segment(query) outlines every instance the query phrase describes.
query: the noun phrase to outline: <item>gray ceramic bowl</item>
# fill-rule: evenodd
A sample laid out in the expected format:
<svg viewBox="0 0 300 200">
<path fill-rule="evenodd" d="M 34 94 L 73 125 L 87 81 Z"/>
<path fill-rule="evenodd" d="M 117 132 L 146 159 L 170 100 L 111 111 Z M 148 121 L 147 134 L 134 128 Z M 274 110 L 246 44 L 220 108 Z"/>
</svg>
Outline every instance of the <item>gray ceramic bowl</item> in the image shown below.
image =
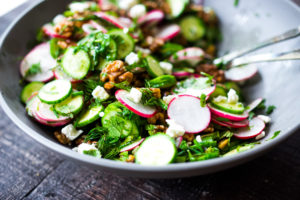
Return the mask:
<svg viewBox="0 0 300 200">
<path fill-rule="evenodd" d="M 19 100 L 19 96 L 21 89 L 19 85 L 19 68 L 20 58 L 28 52 L 27 46 L 28 42 L 34 40 L 36 30 L 46 22 L 51 20 L 57 13 L 62 12 L 69 1 L 65 0 L 53 0 L 42 2 L 33 7 L 26 10 L 7 30 L 0 43 L 0 102 L 7 115 L 26 133 L 42 144 L 79 164 L 84 164 L 96 168 L 128 176 L 155 178 L 183 177 L 210 173 L 225 169 L 248 161 L 264 153 L 281 142 L 289 136 L 300 126 L 300 107 L 299 103 L 300 93 L 300 62 L 296 61 L 263 64 L 259 65 L 260 76 L 258 76 L 245 87 L 245 93 L 249 101 L 257 97 L 267 97 L 267 103 L 276 105 L 277 109 L 272 116 L 272 123 L 268 132 L 270 137 L 274 131 L 279 130 L 283 131 L 276 139 L 264 142 L 253 149 L 231 157 L 227 157 L 192 163 L 172 164 L 168 166 L 160 167 L 141 166 L 133 164 L 123 163 L 80 155 L 61 145 L 53 138 L 52 129 L 37 124 L 26 115 L 24 107 Z M 288 1 L 282 0 L 241 0 L 238 8 L 233 6 L 233 0 L 207 0 L 207 5 L 213 7 L 221 20 L 224 40 L 220 47 L 222 53 L 248 45 L 282 32 L 299 25 L 300 13 L 299 8 Z M 280 51 L 294 49 L 300 46 L 300 39 L 296 39 L 262 50 L 266 52 Z"/>
</svg>

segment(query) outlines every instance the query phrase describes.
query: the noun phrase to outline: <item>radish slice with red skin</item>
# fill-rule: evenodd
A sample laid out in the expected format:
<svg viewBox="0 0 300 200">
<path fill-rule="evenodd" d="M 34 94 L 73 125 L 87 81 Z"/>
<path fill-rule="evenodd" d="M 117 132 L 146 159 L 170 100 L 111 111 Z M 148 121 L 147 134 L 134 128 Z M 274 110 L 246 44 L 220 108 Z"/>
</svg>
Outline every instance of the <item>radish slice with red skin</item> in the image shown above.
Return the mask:
<svg viewBox="0 0 300 200">
<path fill-rule="evenodd" d="M 207 106 L 201 107 L 200 102 L 200 98 L 194 96 L 188 95 L 178 95 L 177 97 L 173 98 L 169 104 L 167 112 L 169 118 L 174 120 L 175 122 L 184 127 L 186 133 L 192 133 L 192 134 L 201 132 L 202 131 L 207 128 L 211 120 L 211 114 L 208 107 Z"/>
<path fill-rule="evenodd" d="M 58 118 L 51 109 L 51 105 L 43 103 L 40 101 L 38 101 L 37 104 L 37 108 L 36 112 L 35 112 L 38 118 L 47 122 L 62 122 L 70 120 L 70 118 L 65 116 L 58 115 Z"/>
<path fill-rule="evenodd" d="M 108 30 L 93 20 L 91 20 L 90 23 L 94 28 L 104 33 L 107 33 L 108 31 Z"/>
<path fill-rule="evenodd" d="M 200 48 L 196 47 L 190 47 L 179 51 L 176 53 L 176 57 L 174 57 L 174 55 L 169 58 L 169 61 L 175 63 L 181 61 L 185 61 L 191 64 L 191 65 L 195 65 L 199 62 L 202 61 L 205 55 L 204 51 Z"/>
<path fill-rule="evenodd" d="M 184 71 L 176 71 L 178 72 L 173 72 L 172 75 L 174 75 L 176 77 L 180 78 L 190 76 L 192 75 L 192 73 Z"/>
<path fill-rule="evenodd" d="M 244 112 L 243 114 L 239 115 L 226 112 L 215 108 L 209 104 L 208 105 L 208 106 L 211 112 L 218 117 L 220 117 L 228 119 L 232 121 L 240 121 L 244 120 L 248 118 L 248 112 Z"/>
<path fill-rule="evenodd" d="M 47 35 L 52 38 L 57 38 L 66 39 L 68 38 L 62 35 L 60 35 L 54 31 L 54 26 L 51 24 L 46 24 L 42 27 L 42 31 Z"/>
<path fill-rule="evenodd" d="M 146 138 L 142 138 L 142 139 L 127 146 L 123 147 L 120 151 L 120 152 L 124 152 L 132 150 L 139 146 L 145 139 Z"/>
<path fill-rule="evenodd" d="M 40 66 L 41 72 L 38 72 L 37 74 L 26 77 L 26 80 L 31 82 L 33 81 L 46 82 L 51 80 L 54 76 L 52 70 L 52 68 L 56 66 L 57 64 L 55 59 L 53 59 L 50 53 L 50 47 L 49 43 L 43 43 L 38 45 L 25 56 L 20 65 L 20 72 L 23 77 L 26 75 L 27 70 L 29 70 L 32 65 L 36 64 L 40 64 Z"/>
<path fill-rule="evenodd" d="M 40 119 L 36 113 L 33 113 L 33 116 L 36 121 L 44 125 L 53 127 L 57 127 L 62 126 L 70 122 L 70 120 L 63 121 L 59 122 L 48 122 L 44 120 Z"/>
<path fill-rule="evenodd" d="M 170 24 L 172 25 L 168 25 L 162 28 L 156 35 L 156 37 L 161 39 L 165 41 L 170 40 L 175 37 L 180 33 L 180 26 L 179 26 L 176 24 Z"/>
<path fill-rule="evenodd" d="M 83 81 L 81 80 L 77 80 L 70 77 L 61 70 L 62 69 L 55 68 L 53 71 L 54 77 L 59 80 L 59 79 L 63 79 L 68 80 L 72 83 L 78 83 Z"/>
<path fill-rule="evenodd" d="M 217 120 L 215 117 L 212 117 L 211 120 L 212 122 L 218 125 L 226 127 L 231 127 L 227 124 L 226 124 L 222 121 Z"/>
<path fill-rule="evenodd" d="M 230 69 L 226 71 L 225 72 L 225 77 L 228 81 L 229 80 L 237 82 L 241 81 L 245 81 L 255 76 L 258 71 L 257 67 L 254 65 L 245 65 L 247 66 L 235 67 Z"/>
<path fill-rule="evenodd" d="M 117 90 L 115 94 L 116 97 L 118 101 L 122 103 L 123 105 L 136 114 L 142 117 L 148 118 L 153 117 L 156 113 L 156 108 L 154 107 L 144 105 L 141 103 L 135 103 L 128 99 L 129 92 L 125 90 Z"/>
<path fill-rule="evenodd" d="M 111 9 L 112 8 L 110 7 L 115 5 L 113 4 L 108 0 L 98 0 L 98 4 L 100 8 L 102 11 L 106 11 Z"/>
<path fill-rule="evenodd" d="M 108 22 L 121 29 L 128 28 L 129 28 L 127 24 L 123 23 L 122 21 L 115 17 L 107 14 L 103 12 L 96 12 L 93 14 L 100 18 L 102 18 L 102 19 L 107 21 Z"/>
<path fill-rule="evenodd" d="M 176 139 L 175 143 L 177 148 L 179 148 L 181 143 L 183 139 L 183 137 L 181 136 L 177 138 Z"/>
<path fill-rule="evenodd" d="M 265 123 L 260 119 L 258 117 L 254 117 L 249 123 L 249 127 L 241 128 L 234 132 L 234 136 L 239 139 L 249 139 L 253 138 L 257 136 L 263 131 L 265 127 Z"/>
<path fill-rule="evenodd" d="M 229 121 L 231 120 L 225 121 L 219 120 L 217 116 L 213 115 L 212 118 L 212 120 L 213 122 L 222 126 L 234 128 L 240 128 L 247 127 L 249 124 L 249 120 L 246 119 L 241 121 Z"/>
<path fill-rule="evenodd" d="M 163 20 L 164 17 L 164 13 L 160 10 L 153 10 L 147 13 L 147 14 L 143 16 L 138 19 L 138 24 L 142 25 L 143 24 L 148 26 L 150 25 L 154 25 L 158 23 Z"/>
<path fill-rule="evenodd" d="M 263 100 L 263 98 L 259 98 L 253 101 L 246 107 L 246 111 L 249 112 L 250 112 L 256 108 Z"/>
</svg>

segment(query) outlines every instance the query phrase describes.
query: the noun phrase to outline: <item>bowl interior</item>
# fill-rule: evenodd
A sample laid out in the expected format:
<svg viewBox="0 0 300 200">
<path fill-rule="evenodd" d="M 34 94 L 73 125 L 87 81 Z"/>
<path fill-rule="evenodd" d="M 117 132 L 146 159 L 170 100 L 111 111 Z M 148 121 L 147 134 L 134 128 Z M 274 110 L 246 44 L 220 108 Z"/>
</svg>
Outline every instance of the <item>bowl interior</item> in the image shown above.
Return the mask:
<svg viewBox="0 0 300 200">
<path fill-rule="evenodd" d="M 258 64 L 260 74 L 244 86 L 244 94 L 248 102 L 249 101 L 258 97 L 263 97 L 267 99 L 267 105 L 274 105 L 277 107 L 272 116 L 272 123 L 268 131 L 268 137 L 270 137 L 274 131 L 281 130 L 281 134 L 274 140 L 268 141 L 249 151 L 231 158 L 221 158 L 203 162 L 172 165 L 160 168 L 135 166 L 122 163 L 117 164 L 113 161 L 98 160 L 85 156 L 79 155 L 58 144 L 52 133 L 54 129 L 39 125 L 32 120 L 26 115 L 24 107 L 19 99 L 21 88 L 19 84 L 19 65 L 22 58 L 28 52 L 37 32 L 38 28 L 46 22 L 50 21 L 55 15 L 63 11 L 69 0 L 54 0 L 41 3 L 32 9 L 19 19 L 4 36 L 0 50 L 0 101 L 4 109 L 17 125 L 30 135 L 40 142 L 57 151 L 80 162 L 85 163 L 97 168 L 102 168 L 124 174 L 133 176 L 148 177 L 170 177 L 187 176 L 199 174 L 203 174 L 227 168 L 245 161 L 265 151 L 281 141 L 294 131 L 299 126 L 300 112 L 299 100 L 300 96 L 300 61 L 292 61 Z M 220 45 L 220 55 L 232 50 L 238 49 L 247 46 L 285 31 L 298 26 L 300 15 L 299 9 L 288 1 L 278 0 L 272 0 L 261 1 L 257 0 L 247 1 L 240 1 L 238 8 L 233 6 L 233 0 L 216 0 L 212 1 L 206 1 L 206 4 L 214 9 L 221 21 L 223 36 L 223 41 Z M 291 50 L 300 46 L 300 38 L 299 38 L 269 47 L 256 52 L 256 53 L 267 52 L 278 52 Z M 178 171 L 187 172 L 179 175 Z"/>
</svg>

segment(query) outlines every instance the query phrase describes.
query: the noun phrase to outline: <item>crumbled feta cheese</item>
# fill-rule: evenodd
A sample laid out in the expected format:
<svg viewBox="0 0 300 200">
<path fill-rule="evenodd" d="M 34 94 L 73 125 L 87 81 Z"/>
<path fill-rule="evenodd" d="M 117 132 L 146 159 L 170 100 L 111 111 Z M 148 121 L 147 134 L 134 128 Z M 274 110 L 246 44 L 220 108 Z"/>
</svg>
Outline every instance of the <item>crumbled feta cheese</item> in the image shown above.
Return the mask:
<svg viewBox="0 0 300 200">
<path fill-rule="evenodd" d="M 108 99 L 109 97 L 109 95 L 103 87 L 99 86 L 98 86 L 93 90 L 92 95 L 95 99 L 104 100 Z"/>
<path fill-rule="evenodd" d="M 168 74 L 172 74 L 173 65 L 171 63 L 167 62 L 161 62 L 159 63 L 161 68 L 163 69 L 164 73 Z"/>
<path fill-rule="evenodd" d="M 265 137 L 265 131 L 262 131 L 262 132 L 254 138 L 257 140 L 261 139 Z"/>
<path fill-rule="evenodd" d="M 133 6 L 138 3 L 137 0 L 119 0 L 118 3 L 119 8 L 124 10 L 128 10 L 129 9 Z"/>
<path fill-rule="evenodd" d="M 191 50 L 184 52 L 187 54 L 185 55 L 183 56 L 194 57 L 198 57 L 203 55 L 203 51 L 195 48 L 193 49 L 189 49 Z"/>
<path fill-rule="evenodd" d="M 87 2 L 73 2 L 75 3 L 71 3 L 69 6 L 70 10 L 73 12 L 83 12 L 90 7 L 90 4 Z"/>
<path fill-rule="evenodd" d="M 125 57 L 125 62 L 129 65 L 131 65 L 135 63 L 139 62 L 139 58 L 137 54 L 133 52 L 130 53 L 130 54 Z"/>
<path fill-rule="evenodd" d="M 135 50 L 136 52 L 140 51 L 141 53 L 147 55 L 151 54 L 151 51 L 148 49 L 137 46 L 136 45 Z"/>
<path fill-rule="evenodd" d="M 227 102 L 229 103 L 233 103 L 233 104 L 237 103 L 239 99 L 238 95 L 237 95 L 235 90 L 234 89 L 230 89 L 227 95 Z"/>
<path fill-rule="evenodd" d="M 124 29 L 123 27 L 123 33 L 127 34 L 129 31 L 129 29 L 125 27 Z"/>
<path fill-rule="evenodd" d="M 101 117 L 105 116 L 104 115 L 104 112 L 100 112 L 99 115 Z"/>
<path fill-rule="evenodd" d="M 171 119 L 167 119 L 166 121 L 169 125 L 168 129 L 166 130 L 166 134 L 169 135 L 169 136 L 174 138 L 179 137 L 184 135 L 185 131 L 183 127 L 184 126 L 182 126 L 178 124 L 173 120 Z"/>
<path fill-rule="evenodd" d="M 63 21 L 66 17 L 64 15 L 60 14 L 56 16 L 53 18 L 53 23 L 56 24 L 57 24 Z"/>
<path fill-rule="evenodd" d="M 169 96 L 165 96 L 163 97 L 163 101 L 167 104 L 169 104 L 173 98 L 177 97 L 177 95 L 167 95 Z"/>
<path fill-rule="evenodd" d="M 222 102 L 227 101 L 227 98 L 223 96 L 219 95 L 218 97 L 214 98 L 214 101 L 217 102 Z"/>
<path fill-rule="evenodd" d="M 84 151 L 94 150 L 98 150 L 95 146 L 95 144 L 81 143 L 77 148 L 77 152 L 81 154 L 84 154 Z"/>
<path fill-rule="evenodd" d="M 140 102 L 142 97 L 142 93 L 137 89 L 136 88 L 132 88 L 130 91 L 129 95 L 128 96 L 129 99 L 135 103 L 139 103 Z"/>
<path fill-rule="evenodd" d="M 74 124 L 70 124 L 68 125 L 63 128 L 62 127 L 61 133 L 65 135 L 68 139 L 72 141 L 72 140 L 76 139 L 79 135 L 83 133 L 83 131 L 81 130 L 76 130 L 74 126 L 72 125 Z"/>
<path fill-rule="evenodd" d="M 271 119 L 269 116 L 262 115 L 258 115 L 257 117 L 266 123 L 270 123 Z"/>
<path fill-rule="evenodd" d="M 138 4 L 134 6 L 130 9 L 129 14 L 129 16 L 133 18 L 138 18 L 144 16 L 146 13 L 146 7 L 142 4 Z"/>
<path fill-rule="evenodd" d="M 201 136 L 199 135 L 197 135 L 195 139 L 196 139 L 196 141 L 200 143 L 201 142 L 202 142 Z"/>
</svg>

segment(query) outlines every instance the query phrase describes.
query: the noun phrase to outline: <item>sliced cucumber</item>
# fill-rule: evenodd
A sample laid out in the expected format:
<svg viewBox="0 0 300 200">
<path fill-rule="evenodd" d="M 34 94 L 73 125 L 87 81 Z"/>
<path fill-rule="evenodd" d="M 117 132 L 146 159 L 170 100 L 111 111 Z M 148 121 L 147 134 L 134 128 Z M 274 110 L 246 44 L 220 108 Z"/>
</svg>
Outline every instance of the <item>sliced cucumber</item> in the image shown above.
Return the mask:
<svg viewBox="0 0 300 200">
<path fill-rule="evenodd" d="M 147 63 L 146 67 L 148 72 L 150 76 L 154 77 L 154 78 L 159 76 L 164 75 L 164 72 L 160 66 L 158 61 L 151 56 L 147 56 L 146 59 Z"/>
<path fill-rule="evenodd" d="M 78 114 L 81 110 L 83 106 L 84 102 L 82 94 L 77 96 L 73 97 L 72 96 L 68 98 L 62 102 L 54 105 L 54 108 L 56 112 L 62 115 Z"/>
<path fill-rule="evenodd" d="M 211 100 L 212 99 L 219 96 L 225 96 L 225 97 L 227 96 L 227 92 L 225 88 L 223 87 L 225 86 L 219 85 L 217 83 L 215 90 L 210 96 Z"/>
<path fill-rule="evenodd" d="M 75 51 L 76 50 L 72 47 L 70 48 L 68 48 L 62 59 L 62 60 L 61 64 L 64 71 L 66 73 L 73 78 L 76 79 L 80 80 L 84 78 L 87 74 L 90 68 L 91 63 L 90 60 L 89 56 L 85 51 L 81 50 Z"/>
<path fill-rule="evenodd" d="M 99 62 L 99 63 L 96 69 L 100 71 L 104 68 L 110 63 L 112 62 L 104 59 L 105 58 L 100 57 Z"/>
<path fill-rule="evenodd" d="M 102 110 L 103 112 L 104 107 L 101 105 L 97 105 L 95 106 L 94 106 L 90 108 L 81 115 L 79 121 L 78 119 L 77 127 L 82 127 L 94 122 L 95 121 L 100 118 L 100 115 L 99 115 Z"/>
<path fill-rule="evenodd" d="M 68 98 L 71 94 L 72 90 L 72 87 L 71 82 L 63 79 L 60 80 L 55 80 L 48 83 L 41 88 L 38 94 L 38 96 L 42 102 L 49 104 L 54 104 L 59 103 Z"/>
<path fill-rule="evenodd" d="M 198 40 L 204 36 L 205 34 L 205 26 L 201 19 L 195 16 L 185 16 L 179 23 L 180 27 L 184 37 L 190 42 L 194 42 Z"/>
<path fill-rule="evenodd" d="M 162 134 L 157 134 L 149 137 L 143 142 L 137 151 L 135 155 L 136 159 L 136 163 L 143 165 L 148 165 L 157 166 L 166 165 L 172 162 L 173 162 L 174 159 L 177 153 L 177 151 L 174 140 L 170 137 L 168 135 Z"/>
<path fill-rule="evenodd" d="M 135 44 L 133 39 L 129 34 L 125 34 L 123 30 L 119 29 L 113 29 L 108 32 L 108 34 L 112 36 L 112 37 L 115 41 L 117 44 L 117 57 L 118 59 L 122 59 L 126 57 L 129 53 L 131 53 L 134 49 Z"/>
<path fill-rule="evenodd" d="M 175 18 L 181 15 L 185 9 L 185 8 L 187 5 L 189 1 L 190 0 L 167 0 L 168 3 L 170 8 L 171 8 L 171 17 Z"/>
<path fill-rule="evenodd" d="M 23 89 L 21 93 L 21 101 L 24 103 L 28 102 L 27 101 L 34 93 L 39 91 L 44 85 L 44 83 L 40 82 L 32 82 L 28 84 L 23 88 Z"/>
<path fill-rule="evenodd" d="M 239 102 L 234 104 L 230 103 L 229 103 L 226 101 L 217 102 L 213 100 L 211 101 L 211 105 L 216 108 L 221 110 L 227 112 L 234 114 L 243 114 L 243 113 L 245 109 L 242 103 Z"/>
</svg>

